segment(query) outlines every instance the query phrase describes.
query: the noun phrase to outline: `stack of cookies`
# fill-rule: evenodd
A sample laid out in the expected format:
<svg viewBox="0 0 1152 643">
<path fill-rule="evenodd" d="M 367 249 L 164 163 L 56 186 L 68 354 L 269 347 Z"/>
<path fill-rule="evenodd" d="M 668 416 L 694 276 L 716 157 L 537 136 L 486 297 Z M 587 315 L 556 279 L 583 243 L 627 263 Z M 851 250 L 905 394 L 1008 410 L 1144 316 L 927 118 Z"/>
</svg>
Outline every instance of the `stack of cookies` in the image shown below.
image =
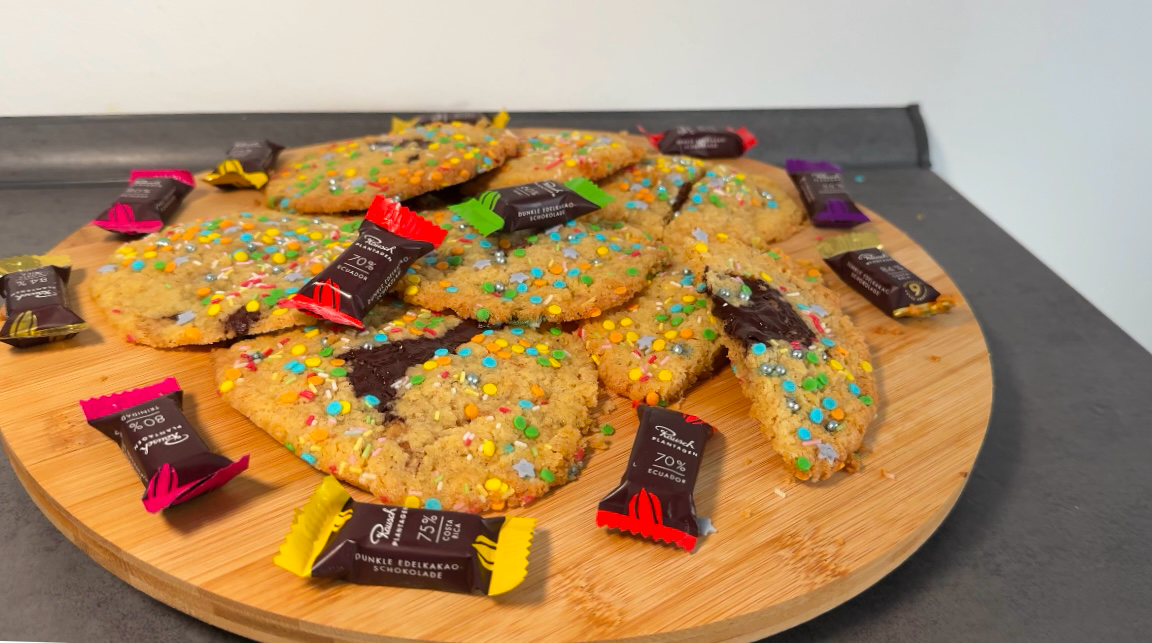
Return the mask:
<svg viewBox="0 0 1152 643">
<path fill-rule="evenodd" d="M 129 341 L 162 348 L 232 342 L 215 352 L 219 390 L 228 402 L 303 460 L 392 504 L 476 512 L 524 505 L 577 475 L 594 430 L 599 386 L 653 406 L 671 404 L 728 357 L 772 445 L 798 478 L 819 480 L 853 464 L 854 453 L 875 413 L 875 387 L 864 341 L 819 277 L 772 249 L 805 225 L 804 211 L 773 181 L 693 157 L 661 155 L 630 137 L 578 130 L 518 137 L 495 120 L 478 116 L 442 122 L 434 118 L 402 123 L 390 133 L 334 143 L 302 153 L 284 152 L 268 173 L 264 208 L 219 213 L 213 219 L 175 225 L 122 246 L 91 281 L 92 297 Z M 448 234 L 440 246 L 414 263 L 358 329 L 321 321 L 282 305 L 356 239 L 362 213 L 379 194 L 398 199 Z M 544 181 L 565 182 L 578 179 L 596 182 L 614 201 L 563 225 L 485 235 L 449 206 L 486 191 Z"/>
</svg>

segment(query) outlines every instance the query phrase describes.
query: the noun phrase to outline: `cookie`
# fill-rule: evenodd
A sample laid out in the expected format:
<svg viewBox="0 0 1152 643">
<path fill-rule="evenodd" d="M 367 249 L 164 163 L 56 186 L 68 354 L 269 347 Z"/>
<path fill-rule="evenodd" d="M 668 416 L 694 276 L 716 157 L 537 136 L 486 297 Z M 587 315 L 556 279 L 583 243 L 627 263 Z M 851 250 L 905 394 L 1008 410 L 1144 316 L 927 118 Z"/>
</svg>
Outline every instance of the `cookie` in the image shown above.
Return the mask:
<svg viewBox="0 0 1152 643">
<path fill-rule="evenodd" d="M 308 464 L 366 490 L 388 504 L 472 512 L 520 506 L 573 479 L 582 459 L 597 397 L 596 371 L 581 343 L 569 334 L 520 328 L 486 329 L 476 322 L 393 305 L 382 305 L 372 312 L 364 331 L 326 324 L 243 341 L 216 353 L 216 378 L 222 398 Z"/>
<path fill-rule="evenodd" d="M 360 222 L 291 216 L 267 210 L 254 210 L 173 226 L 121 246 L 87 284 L 94 302 L 129 341 L 160 347 L 212 343 L 231 338 L 274 331 L 313 321 L 302 312 L 276 306 L 321 270 L 355 240 Z"/>
<path fill-rule="evenodd" d="M 652 405 L 677 399 L 699 378 L 712 372 L 723 350 L 719 338 L 720 325 L 710 313 L 704 283 L 691 268 L 675 265 L 653 277 L 644 291 L 625 305 L 582 323 L 579 333 L 598 368 L 601 380 L 609 389 L 633 399 Z"/>
<path fill-rule="evenodd" d="M 602 181 L 601 188 L 616 200 L 589 216 L 590 220 L 623 222 L 636 227 L 658 239 L 663 237 L 665 227 L 689 197 L 692 185 L 705 173 L 707 165 L 703 161 L 685 156 L 654 155 L 650 156 Z"/>
<path fill-rule="evenodd" d="M 792 236 L 803 228 L 804 213 L 801 207 L 775 182 L 765 176 L 746 174 L 730 166 L 718 164 L 709 168 L 701 179 L 696 182 L 682 207 L 668 225 L 663 237 L 674 254 L 683 258 L 690 256 L 693 247 L 719 235 L 726 235 L 763 250 L 769 250 L 774 243 Z M 686 253 L 677 252 L 677 248 L 686 249 Z"/>
<path fill-rule="evenodd" d="M 567 131 L 520 137 L 519 157 L 510 160 L 497 170 L 478 177 L 462 187 L 464 193 L 472 195 L 488 190 L 548 180 L 563 182 L 576 178 L 600 179 L 642 159 L 647 150 L 646 146 L 622 136 L 601 132 Z"/>
<path fill-rule="evenodd" d="M 751 400 L 751 414 L 759 421 L 774 450 L 781 455 L 787 468 L 799 479 L 822 480 L 841 468 L 853 470 L 859 465 L 855 454 L 867 429 L 877 414 L 876 387 L 869 351 L 862 334 L 840 308 L 838 296 L 822 284 L 818 270 L 804 268 L 777 252 L 767 252 L 733 241 L 715 243 L 697 257 L 698 265 L 708 265 L 705 277 L 712 313 L 722 323 L 722 340 L 745 395 Z"/>
<path fill-rule="evenodd" d="M 366 210 L 377 194 L 404 199 L 463 182 L 502 165 L 507 158 L 517 153 L 518 145 L 516 138 L 504 130 L 458 123 L 436 123 L 409 128 L 400 133 L 380 135 L 330 143 L 321 150 L 304 154 L 284 152 L 266 189 L 267 204 L 278 209 L 302 213 L 337 213 Z"/>
<path fill-rule="evenodd" d="M 644 287 L 647 277 L 663 265 L 667 253 L 640 230 L 620 224 L 598 225 L 579 219 L 547 230 L 498 233 L 485 238 L 452 211 L 436 211 L 422 214 L 449 230 L 448 236 L 438 249 L 416 262 L 397 290 L 408 302 L 434 310 L 450 309 L 459 315 L 485 322 L 502 323 L 514 321 L 526 323 L 570 321 L 587 318 L 627 301 Z"/>
</svg>

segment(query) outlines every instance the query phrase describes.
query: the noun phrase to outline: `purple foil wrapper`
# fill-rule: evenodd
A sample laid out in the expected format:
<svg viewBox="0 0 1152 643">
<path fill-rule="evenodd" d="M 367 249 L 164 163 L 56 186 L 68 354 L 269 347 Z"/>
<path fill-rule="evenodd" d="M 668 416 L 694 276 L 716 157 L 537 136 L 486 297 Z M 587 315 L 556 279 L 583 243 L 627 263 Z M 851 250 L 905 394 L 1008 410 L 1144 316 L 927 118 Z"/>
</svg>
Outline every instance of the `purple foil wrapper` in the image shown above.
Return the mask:
<svg viewBox="0 0 1152 643">
<path fill-rule="evenodd" d="M 829 162 L 788 159 L 786 163 L 786 170 L 795 183 L 805 204 L 811 222 L 815 227 L 848 228 L 871 221 L 849 196 L 843 181 L 842 170 L 838 165 Z"/>
</svg>

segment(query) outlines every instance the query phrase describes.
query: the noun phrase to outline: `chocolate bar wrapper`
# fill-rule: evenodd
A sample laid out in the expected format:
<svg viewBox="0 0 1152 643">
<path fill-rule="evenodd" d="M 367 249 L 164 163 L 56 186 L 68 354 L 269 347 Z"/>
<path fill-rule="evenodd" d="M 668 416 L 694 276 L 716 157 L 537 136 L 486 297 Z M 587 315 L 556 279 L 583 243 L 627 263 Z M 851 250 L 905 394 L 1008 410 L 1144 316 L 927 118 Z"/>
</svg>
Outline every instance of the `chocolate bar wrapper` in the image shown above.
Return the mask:
<svg viewBox="0 0 1152 643">
<path fill-rule="evenodd" d="M 261 189 L 269 180 L 268 174 L 284 147 L 268 140 L 235 141 L 227 154 L 226 159 L 204 177 L 205 182 L 222 189 L 239 189 L 246 188 Z"/>
<path fill-rule="evenodd" d="M 399 133 L 411 128 L 436 123 L 447 123 L 458 122 L 476 125 L 487 124 L 494 128 L 506 128 L 509 118 L 507 111 L 502 111 L 494 115 L 477 112 L 444 112 L 419 115 L 411 119 L 401 119 L 397 117 L 392 117 L 392 128 L 391 133 Z"/>
<path fill-rule="evenodd" d="M 220 487 L 248 468 L 249 458 L 247 454 L 236 462 L 212 452 L 184 414 L 182 408 L 182 390 L 174 377 L 153 385 L 85 400 L 79 402 L 88 423 L 118 443 L 146 487 L 142 501 L 147 511 L 154 513 L 189 500 Z"/>
<path fill-rule="evenodd" d="M 879 238 L 873 233 L 859 232 L 836 236 L 818 243 L 818 250 L 825 262 L 838 276 L 875 306 L 894 318 L 931 316 L 949 311 L 955 304 L 955 297 L 944 295 L 880 249 Z"/>
<path fill-rule="evenodd" d="M 167 219 L 178 207 L 195 186 L 195 180 L 192 174 L 184 170 L 157 170 L 153 171 L 135 171 L 131 173 L 128 187 L 111 206 L 96 217 L 92 225 L 114 232 L 131 235 L 141 235 L 155 232 L 163 228 Z"/>
<path fill-rule="evenodd" d="M 38 256 L 26 255 L 0 260 L 0 298 L 5 299 L 5 316 L 0 327 L 0 341 L 17 348 L 25 348 L 50 342 L 69 339 L 88 327 L 87 323 L 70 309 L 67 290 L 71 269 L 71 259 L 66 256 Z"/>
<path fill-rule="evenodd" d="M 817 227 L 848 228 L 871 221 L 848 195 L 844 184 L 841 167 L 832 163 L 788 159 L 786 163 L 786 170 L 796 185 L 808 212 L 811 223 Z"/>
<path fill-rule="evenodd" d="M 714 434 L 714 428 L 697 417 L 658 407 L 639 405 L 639 426 L 626 471 L 619 486 L 600 502 L 596 518 L 597 526 L 623 530 L 652 540 L 670 543 L 691 552 L 695 549 L 699 535 L 693 496 L 694 488 L 706 442 Z"/>
<path fill-rule="evenodd" d="M 518 586 L 525 579 L 535 524 L 535 519 L 516 517 L 485 518 L 472 514 L 381 505 L 354 501 L 336 478 L 328 475 L 304 507 L 297 512 L 290 532 L 274 560 L 276 565 L 299 576 L 340 578 L 354 583 L 493 595 L 502 594 Z"/>
<path fill-rule="evenodd" d="M 280 302 L 281 307 L 296 308 L 316 317 L 363 329 L 363 319 L 414 262 L 441 244 L 447 232 L 400 204 L 381 195 L 376 197 L 360 227 L 358 239 L 318 275 L 308 282 L 291 298 Z"/>
<path fill-rule="evenodd" d="M 591 181 L 583 178 L 577 178 L 562 184 L 554 181 L 545 181 L 492 190 L 482 193 L 475 198 L 449 208 L 486 236 L 496 232 L 511 232 L 528 229 L 542 229 L 562 224 L 612 203 L 615 199 L 605 193 Z"/>
<path fill-rule="evenodd" d="M 681 126 L 666 131 L 660 134 L 650 134 L 641 127 L 640 131 L 645 134 L 651 143 L 663 154 L 684 155 L 702 158 L 730 158 L 743 156 L 746 152 L 757 144 L 757 139 L 750 131 L 742 127 L 738 129 L 709 126 Z"/>
</svg>

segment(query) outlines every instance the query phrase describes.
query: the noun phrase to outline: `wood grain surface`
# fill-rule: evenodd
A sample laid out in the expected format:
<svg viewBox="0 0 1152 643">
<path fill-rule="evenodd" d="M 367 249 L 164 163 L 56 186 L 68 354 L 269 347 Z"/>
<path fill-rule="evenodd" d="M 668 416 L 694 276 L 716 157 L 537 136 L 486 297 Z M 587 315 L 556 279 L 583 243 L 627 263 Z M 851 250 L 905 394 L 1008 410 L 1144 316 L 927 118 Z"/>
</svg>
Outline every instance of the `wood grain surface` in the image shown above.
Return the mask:
<svg viewBox="0 0 1152 643">
<path fill-rule="evenodd" d="M 86 281 L 119 244 L 112 234 L 86 226 L 56 247 L 75 260 L 71 289 L 76 308 L 94 327 L 72 340 L 21 351 L 0 348 L 0 434 L 13 467 L 34 501 L 64 534 L 104 567 L 149 595 L 209 623 L 261 640 L 407 640 L 548 641 L 633 639 L 656 641 L 752 640 L 803 622 L 855 596 L 902 562 L 934 531 L 958 498 L 985 435 L 993 398 L 989 355 L 977 321 L 965 304 L 944 317 L 900 322 L 889 319 L 830 274 L 827 278 L 869 340 L 878 374 L 880 414 L 865 442 L 864 470 L 815 484 L 792 481 L 763 437 L 730 371 L 726 368 L 692 390 L 677 407 L 715 425 L 721 433 L 709 442 L 695 494 L 699 515 L 710 518 L 717 529 L 692 554 L 594 527 L 595 504 L 619 482 L 637 425 L 629 401 L 603 393 L 600 420 L 618 428 L 608 450 L 593 453 L 581 478 L 513 514 L 537 517 L 539 524 L 527 579 L 517 590 L 496 598 L 300 579 L 271 564 L 298 507 L 304 503 L 323 477 L 221 401 L 212 380 L 211 348 L 160 350 L 124 343 L 90 301 Z M 185 409 L 210 444 L 231 458 L 251 453 L 251 469 L 222 489 L 156 516 L 141 506 L 142 485 L 116 445 L 86 424 L 76 400 L 153 383 L 168 376 L 176 376 L 186 392 Z M 943 292 L 957 292 L 954 284 L 936 263 L 902 232 L 871 212 L 874 228 L 891 254 Z M 258 204 L 261 195 L 250 191 L 222 193 L 203 185 L 190 196 L 176 218 L 188 221 Z M 795 256 L 816 259 L 814 243 L 825 232 L 809 229 L 780 246 Z M 792 188 L 783 171 L 748 159 L 735 164 Z"/>
</svg>

